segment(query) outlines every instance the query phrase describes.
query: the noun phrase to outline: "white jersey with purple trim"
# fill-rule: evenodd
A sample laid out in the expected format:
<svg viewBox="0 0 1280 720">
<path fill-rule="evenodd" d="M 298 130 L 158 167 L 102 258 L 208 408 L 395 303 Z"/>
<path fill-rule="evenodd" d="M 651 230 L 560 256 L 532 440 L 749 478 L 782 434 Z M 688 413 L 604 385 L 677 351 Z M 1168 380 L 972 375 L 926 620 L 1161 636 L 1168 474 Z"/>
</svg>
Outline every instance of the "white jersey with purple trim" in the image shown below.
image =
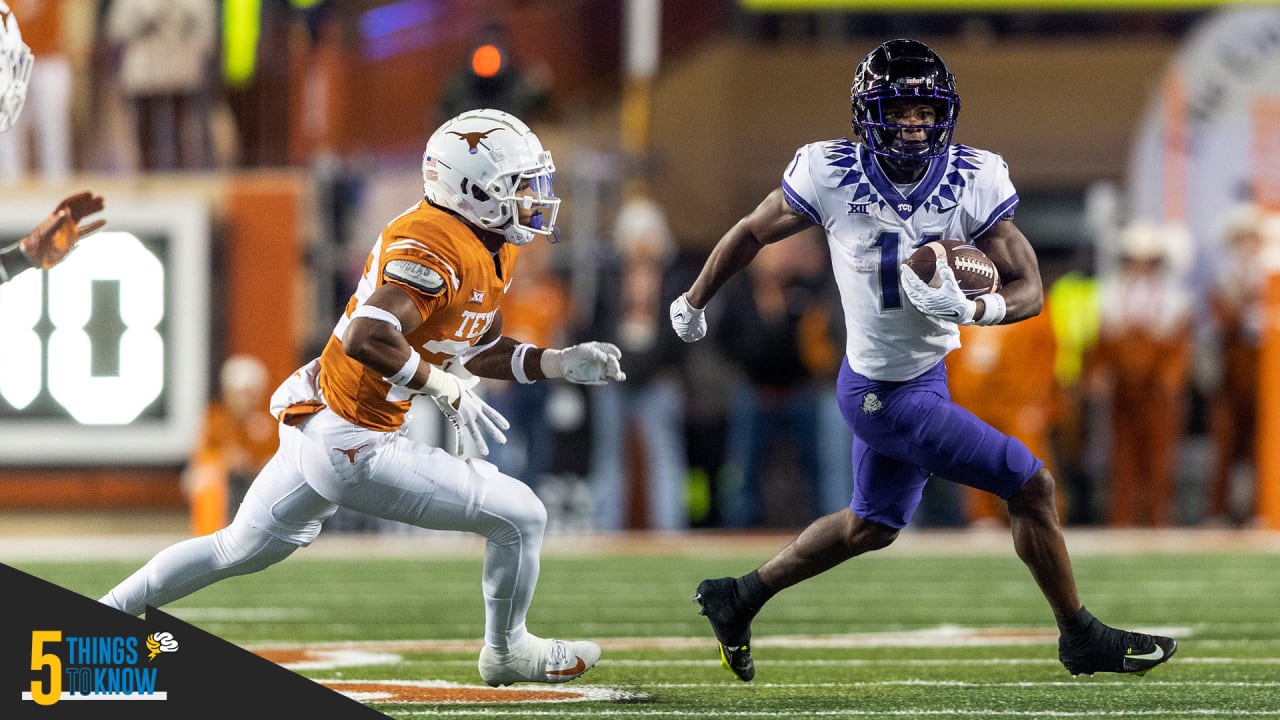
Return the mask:
<svg viewBox="0 0 1280 720">
<path fill-rule="evenodd" d="M 1001 156 L 962 145 L 952 145 L 947 157 L 934 160 L 923 178 L 913 187 L 900 188 L 887 178 L 866 147 L 844 138 L 801 146 L 781 180 L 787 203 L 825 230 L 835 278 L 841 295 L 846 327 L 846 353 L 851 369 L 873 380 L 902 381 L 918 376 L 960 345 L 957 325 L 927 316 L 911 305 L 900 285 L 899 268 L 919 245 L 938 239 L 971 241 L 1013 214 L 1019 200 Z"/>
</svg>

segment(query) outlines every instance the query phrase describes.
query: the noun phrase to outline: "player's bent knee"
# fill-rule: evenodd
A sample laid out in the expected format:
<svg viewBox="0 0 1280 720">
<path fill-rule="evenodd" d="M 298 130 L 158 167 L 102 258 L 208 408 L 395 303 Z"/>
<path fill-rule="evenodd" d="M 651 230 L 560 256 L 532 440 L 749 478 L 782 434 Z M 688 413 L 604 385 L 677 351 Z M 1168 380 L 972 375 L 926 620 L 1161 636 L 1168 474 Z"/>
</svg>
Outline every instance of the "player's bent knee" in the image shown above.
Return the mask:
<svg viewBox="0 0 1280 720">
<path fill-rule="evenodd" d="M 483 513 L 516 530 L 521 538 L 541 537 L 547 524 L 548 514 L 544 504 L 530 487 L 516 479 L 502 473 L 492 463 L 472 460 L 470 464 L 477 484 L 484 499 L 481 504 Z M 485 532 L 488 536 L 493 537 L 493 533 Z"/>
<path fill-rule="evenodd" d="M 1030 513 L 1056 512 L 1055 507 L 1055 480 L 1047 468 L 1042 467 L 1016 492 L 1008 500 L 1008 506 L 1011 514 L 1024 515 Z"/>
<path fill-rule="evenodd" d="M 900 531 L 896 528 L 881 523 L 860 518 L 855 515 L 849 514 L 852 519 L 846 531 L 846 543 L 853 555 L 874 551 L 887 547 L 897 539 Z"/>
<path fill-rule="evenodd" d="M 868 532 L 865 540 L 863 544 L 865 551 L 873 551 L 885 548 L 892 544 L 898 537 L 900 533 L 898 529 L 876 523 L 871 523 L 872 527 Z"/>
<path fill-rule="evenodd" d="M 544 504 L 530 488 L 527 493 L 518 504 L 514 512 L 508 512 L 507 519 L 520 528 L 521 534 L 527 537 L 540 537 L 544 534 L 548 520 L 548 513 Z"/>
<path fill-rule="evenodd" d="M 280 539 L 262 529 L 245 522 L 237 521 L 215 534 L 216 550 L 219 557 L 219 563 L 228 569 L 234 575 L 246 574 L 259 571 L 286 558 L 298 549 L 298 545 Z"/>
</svg>

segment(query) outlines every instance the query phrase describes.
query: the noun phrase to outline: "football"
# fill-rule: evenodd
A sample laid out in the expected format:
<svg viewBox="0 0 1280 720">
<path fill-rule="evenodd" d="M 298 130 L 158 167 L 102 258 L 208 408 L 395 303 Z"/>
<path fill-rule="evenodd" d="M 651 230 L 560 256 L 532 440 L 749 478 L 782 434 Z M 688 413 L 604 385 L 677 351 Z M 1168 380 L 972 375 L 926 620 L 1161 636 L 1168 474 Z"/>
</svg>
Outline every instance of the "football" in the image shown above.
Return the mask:
<svg viewBox="0 0 1280 720">
<path fill-rule="evenodd" d="M 936 261 L 944 258 L 954 273 L 957 281 L 966 297 L 971 298 L 996 291 L 1001 287 L 998 271 L 989 257 L 974 245 L 956 240 L 941 240 L 927 243 L 916 249 L 908 259 L 907 265 L 919 278 L 933 287 L 938 287 L 938 280 L 935 276 Z"/>
</svg>

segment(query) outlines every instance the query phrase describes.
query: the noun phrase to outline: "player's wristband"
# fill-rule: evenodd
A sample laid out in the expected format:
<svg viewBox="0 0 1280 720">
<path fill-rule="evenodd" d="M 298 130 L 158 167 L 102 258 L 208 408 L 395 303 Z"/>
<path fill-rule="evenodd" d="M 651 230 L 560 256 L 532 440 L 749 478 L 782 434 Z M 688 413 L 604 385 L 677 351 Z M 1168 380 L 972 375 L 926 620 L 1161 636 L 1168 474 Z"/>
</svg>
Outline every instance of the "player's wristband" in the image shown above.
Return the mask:
<svg viewBox="0 0 1280 720">
<path fill-rule="evenodd" d="M 984 306 L 982 314 L 974 319 L 975 324 L 980 325 L 994 325 L 998 324 L 1005 318 L 1006 312 L 1006 304 L 1003 296 L 997 293 L 988 293 L 978 297 L 982 301 Z"/>
<path fill-rule="evenodd" d="M 393 375 L 385 378 L 389 382 L 394 385 L 405 387 L 410 383 L 416 374 L 421 361 L 421 356 L 416 350 L 411 348 L 410 356 L 399 371 Z"/>
<path fill-rule="evenodd" d="M 428 377 L 420 390 L 432 397 L 442 399 L 451 405 L 457 403 L 461 395 L 462 389 L 457 378 L 446 371 L 436 367 L 430 367 Z"/>
<path fill-rule="evenodd" d="M 536 348 L 533 344 L 527 343 L 523 343 L 516 346 L 512 353 L 511 360 L 511 370 L 516 381 L 521 384 L 532 384 L 536 380 L 529 378 L 525 370 L 525 361 L 528 351 Z"/>
</svg>

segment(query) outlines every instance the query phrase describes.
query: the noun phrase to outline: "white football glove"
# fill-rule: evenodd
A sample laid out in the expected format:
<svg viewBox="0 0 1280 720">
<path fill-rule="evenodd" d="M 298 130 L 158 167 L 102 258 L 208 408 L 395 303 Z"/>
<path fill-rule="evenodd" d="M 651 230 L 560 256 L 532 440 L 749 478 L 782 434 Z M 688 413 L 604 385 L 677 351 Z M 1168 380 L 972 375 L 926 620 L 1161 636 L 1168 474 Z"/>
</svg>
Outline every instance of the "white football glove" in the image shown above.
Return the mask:
<svg viewBox="0 0 1280 720">
<path fill-rule="evenodd" d="M 481 454 L 486 456 L 490 453 L 486 436 L 492 438 L 499 444 L 504 444 L 507 439 L 504 431 L 510 428 L 510 424 L 503 415 L 489 405 L 471 389 L 478 383 L 478 378 L 462 381 L 452 374 L 434 367 L 423 390 L 429 395 L 453 427 L 454 431 L 454 447 L 452 452 L 461 457 L 465 448 L 463 431 L 467 432 Z"/>
<path fill-rule="evenodd" d="M 930 316 L 964 325 L 974 324 L 974 317 L 976 310 L 976 303 L 965 296 L 958 283 L 952 270 L 945 260 L 937 260 L 935 275 L 940 281 L 940 286 L 935 288 L 926 283 L 910 268 L 904 264 L 900 268 L 900 275 L 903 287 L 909 300 L 923 313 Z"/>
<path fill-rule="evenodd" d="M 547 350 L 543 352 L 540 362 L 543 373 L 547 378 L 562 378 L 572 383 L 590 385 L 601 385 L 611 381 L 624 381 L 626 377 L 620 366 L 621 350 L 616 346 L 607 342 L 590 341 L 568 347 L 561 350 Z"/>
<path fill-rule="evenodd" d="M 682 293 L 671 305 L 669 312 L 671 324 L 675 332 L 684 342 L 689 343 L 695 342 L 703 338 L 707 332 L 707 324 L 703 309 L 693 307 L 688 301 L 686 295 Z"/>
</svg>

